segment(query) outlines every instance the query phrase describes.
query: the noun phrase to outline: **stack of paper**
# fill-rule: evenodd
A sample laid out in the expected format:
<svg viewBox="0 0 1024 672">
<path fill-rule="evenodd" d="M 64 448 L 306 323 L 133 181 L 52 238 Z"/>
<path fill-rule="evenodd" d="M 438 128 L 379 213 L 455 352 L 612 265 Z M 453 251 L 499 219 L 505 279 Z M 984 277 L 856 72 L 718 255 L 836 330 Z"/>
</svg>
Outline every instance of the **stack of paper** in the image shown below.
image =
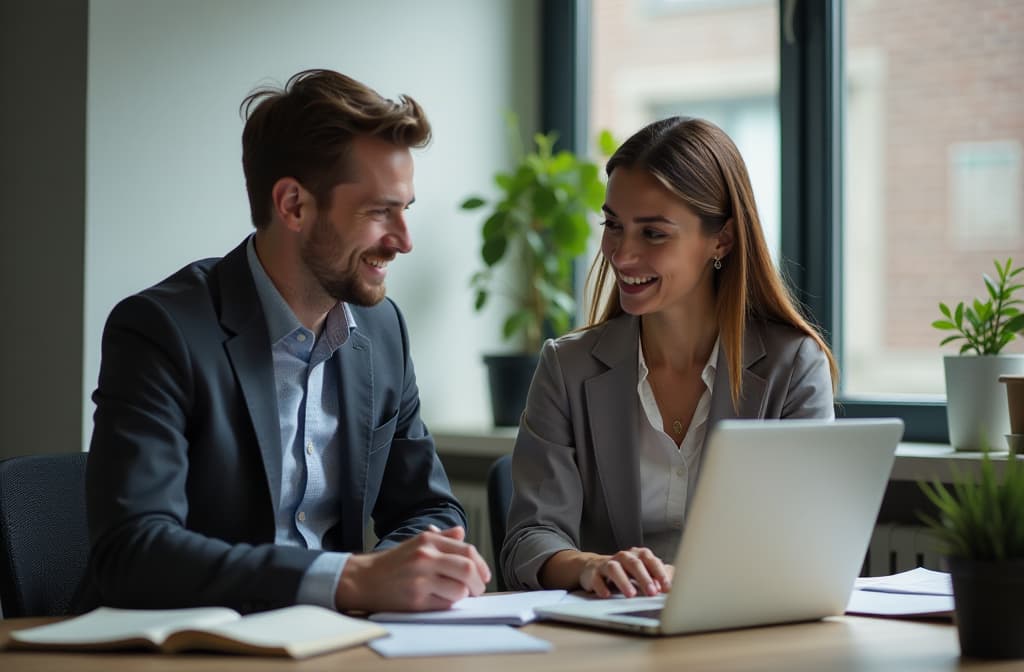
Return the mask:
<svg viewBox="0 0 1024 672">
<path fill-rule="evenodd" d="M 566 590 L 543 590 L 512 593 L 488 594 L 476 597 L 469 597 L 454 603 L 450 609 L 438 611 L 418 612 L 379 612 L 370 616 L 370 620 L 380 622 L 403 623 L 498 625 L 520 626 L 535 620 L 534 608 L 557 603 L 566 597 Z"/>
<path fill-rule="evenodd" d="M 952 617 L 954 608 L 952 585 L 949 573 L 919 568 L 892 575 L 877 577 L 861 577 L 857 579 L 845 613 L 862 615 L 921 618 L 926 617 Z"/>
<path fill-rule="evenodd" d="M 372 615 L 371 620 L 385 623 L 390 636 L 372 643 L 371 648 L 384 657 L 460 655 L 550 651 L 552 647 L 550 643 L 518 631 L 509 626 L 520 626 L 535 620 L 534 608 L 559 602 L 567 595 L 565 590 L 549 590 L 514 593 L 490 594 L 467 598 L 454 604 L 448 610 L 424 612 L 379 612 Z"/>
<path fill-rule="evenodd" d="M 553 647 L 549 642 L 532 636 L 506 625 L 438 625 L 416 624 L 386 624 L 390 636 L 373 641 L 369 646 L 383 657 L 445 656 L 508 653 L 541 653 L 550 651 Z"/>
</svg>

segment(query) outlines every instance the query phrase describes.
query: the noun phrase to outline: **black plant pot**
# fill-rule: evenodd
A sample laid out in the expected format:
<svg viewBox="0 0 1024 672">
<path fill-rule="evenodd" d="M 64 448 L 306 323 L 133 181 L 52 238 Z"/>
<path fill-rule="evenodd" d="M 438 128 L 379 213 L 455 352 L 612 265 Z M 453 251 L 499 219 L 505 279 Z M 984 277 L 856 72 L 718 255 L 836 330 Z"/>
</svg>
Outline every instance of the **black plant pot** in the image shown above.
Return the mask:
<svg viewBox="0 0 1024 672">
<path fill-rule="evenodd" d="M 962 656 L 985 658 L 1024 658 L 1024 560 L 996 562 L 949 557 L 948 561 L 953 584 L 956 620 Z"/>
<path fill-rule="evenodd" d="M 483 359 L 487 368 L 494 426 L 518 426 L 525 404 L 530 384 L 539 359 L 537 355 L 485 355 Z"/>
</svg>

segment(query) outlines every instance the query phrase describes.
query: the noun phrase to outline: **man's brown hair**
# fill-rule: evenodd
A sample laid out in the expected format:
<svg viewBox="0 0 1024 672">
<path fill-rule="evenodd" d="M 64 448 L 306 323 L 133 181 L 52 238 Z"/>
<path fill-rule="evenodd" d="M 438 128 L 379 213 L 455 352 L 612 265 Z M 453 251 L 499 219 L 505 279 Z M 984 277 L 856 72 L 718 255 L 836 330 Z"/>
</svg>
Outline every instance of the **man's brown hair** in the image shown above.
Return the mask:
<svg viewBox="0 0 1024 672">
<path fill-rule="evenodd" d="M 313 194 L 319 209 L 329 208 L 331 190 L 336 185 L 352 178 L 349 156 L 354 137 L 365 135 L 389 141 L 400 147 L 423 147 L 430 141 L 430 125 L 421 106 L 410 97 L 403 95 L 396 101 L 385 98 L 372 89 L 349 77 L 331 70 L 315 69 L 299 72 L 290 78 L 284 88 L 261 88 L 249 94 L 241 103 L 240 111 L 247 119 L 242 137 L 243 153 L 242 160 L 253 224 L 258 229 L 265 227 L 271 220 L 271 189 L 281 177 L 293 177 Z"/>
</svg>

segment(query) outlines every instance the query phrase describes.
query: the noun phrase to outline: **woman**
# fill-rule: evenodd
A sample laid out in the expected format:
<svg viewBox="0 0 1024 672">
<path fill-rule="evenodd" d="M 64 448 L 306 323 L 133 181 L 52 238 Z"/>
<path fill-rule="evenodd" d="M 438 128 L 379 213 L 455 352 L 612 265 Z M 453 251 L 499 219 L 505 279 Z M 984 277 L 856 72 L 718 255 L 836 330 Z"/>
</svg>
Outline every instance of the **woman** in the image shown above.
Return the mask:
<svg viewBox="0 0 1024 672">
<path fill-rule="evenodd" d="M 602 249 L 589 273 L 592 296 L 587 327 L 544 345 L 519 430 L 513 461 L 514 494 L 501 561 L 507 584 L 514 589 L 581 588 L 606 598 L 612 593 L 652 595 L 669 590 L 673 569 L 669 564 L 681 537 L 687 502 L 693 493 L 705 440 L 712 425 L 724 418 L 832 418 L 836 363 L 817 331 L 800 315 L 773 265 L 759 221 L 747 171 L 737 148 L 722 130 L 705 120 L 676 117 L 652 123 L 628 139 L 609 160 Z"/>
</svg>

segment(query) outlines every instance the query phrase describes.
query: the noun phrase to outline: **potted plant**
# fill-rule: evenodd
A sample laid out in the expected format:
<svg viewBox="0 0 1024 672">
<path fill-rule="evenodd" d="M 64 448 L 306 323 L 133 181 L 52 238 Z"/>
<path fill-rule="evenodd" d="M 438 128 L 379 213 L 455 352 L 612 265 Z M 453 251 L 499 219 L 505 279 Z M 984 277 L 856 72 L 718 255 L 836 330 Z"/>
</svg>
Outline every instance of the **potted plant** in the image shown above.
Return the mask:
<svg viewBox="0 0 1024 672">
<path fill-rule="evenodd" d="M 994 437 L 1010 433 L 1006 408 L 1005 387 L 999 383 L 1000 375 L 1024 375 L 1024 354 L 1001 354 L 1005 346 L 1012 341 L 1024 326 L 1024 316 L 1017 307 L 1024 302 L 1014 296 L 1023 286 L 1016 278 L 1024 271 L 1024 267 L 1013 268 L 1013 260 L 1008 258 L 1004 264 L 994 260 L 997 273 L 995 280 L 983 274 L 988 297 L 984 302 L 977 299 L 967 306 L 961 301 L 953 310 L 944 303 L 938 304 L 943 317 L 931 324 L 938 330 L 955 332 L 942 340 L 940 346 L 960 341 L 959 354 L 944 357 L 948 423 L 950 443 L 955 449 L 977 451 L 987 447 Z"/>
<path fill-rule="evenodd" d="M 1009 456 L 1000 482 L 991 459 L 986 453 L 981 459 L 979 479 L 968 478 L 955 471 L 951 489 L 938 481 L 918 484 L 937 510 L 937 516 L 921 515 L 922 519 L 936 538 L 945 554 L 953 585 L 956 621 L 962 656 L 991 658 L 1024 658 L 1024 552 L 1024 467 L 1018 458 Z"/>
<path fill-rule="evenodd" d="M 495 425 L 517 425 L 544 337 L 558 336 L 569 330 L 574 314 L 573 282 L 574 260 L 585 252 L 592 227 L 587 215 L 601 212 L 605 191 L 598 166 L 568 150 L 555 151 L 557 133 L 535 134 L 532 149 L 523 151 L 516 118 L 509 114 L 508 126 L 515 154 L 515 167 L 509 172 L 499 172 L 493 177 L 500 195 L 490 200 L 475 195 L 462 202 L 461 209 L 471 211 L 486 207 L 486 216 L 482 225 L 481 256 L 484 268 L 473 275 L 469 283 L 475 291 L 475 311 L 481 311 L 495 294 L 505 295 L 509 301 L 502 332 L 503 340 L 513 345 L 513 353 L 486 355 Z M 602 150 L 613 145 L 606 131 L 601 137 Z"/>
</svg>

